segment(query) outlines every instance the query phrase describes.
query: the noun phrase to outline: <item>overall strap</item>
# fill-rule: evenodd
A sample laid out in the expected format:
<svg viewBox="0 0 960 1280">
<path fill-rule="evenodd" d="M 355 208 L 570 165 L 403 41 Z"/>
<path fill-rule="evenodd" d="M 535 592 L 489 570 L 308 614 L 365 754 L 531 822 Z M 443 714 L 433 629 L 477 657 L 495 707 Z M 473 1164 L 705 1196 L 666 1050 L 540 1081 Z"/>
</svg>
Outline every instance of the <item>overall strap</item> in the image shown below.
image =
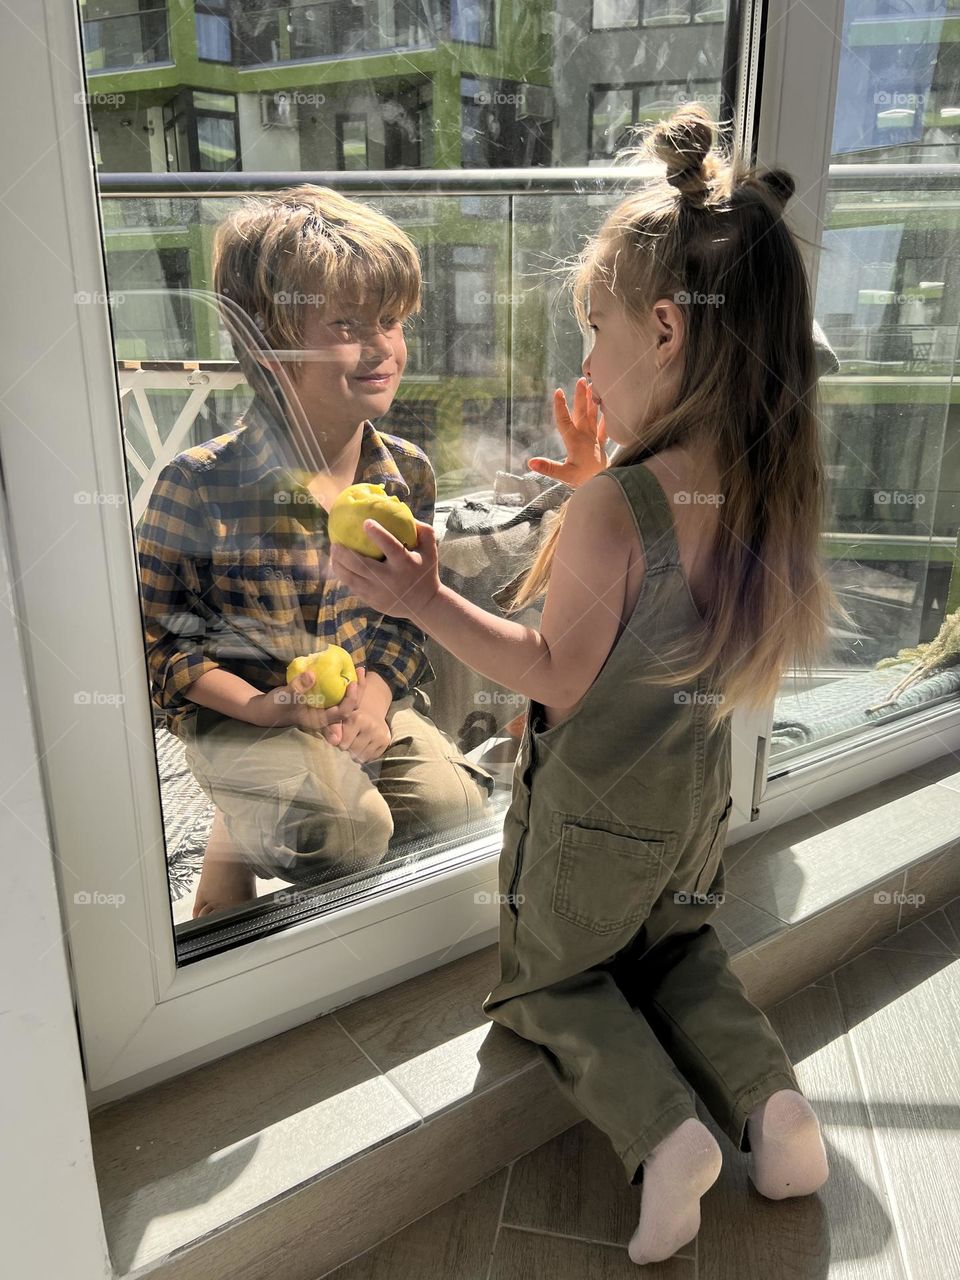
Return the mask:
<svg viewBox="0 0 960 1280">
<path fill-rule="evenodd" d="M 642 541 L 647 572 L 679 564 L 679 553 L 671 504 L 659 481 L 652 471 L 640 462 L 620 466 L 609 466 L 604 473 L 619 483 L 630 506 Z"/>
</svg>

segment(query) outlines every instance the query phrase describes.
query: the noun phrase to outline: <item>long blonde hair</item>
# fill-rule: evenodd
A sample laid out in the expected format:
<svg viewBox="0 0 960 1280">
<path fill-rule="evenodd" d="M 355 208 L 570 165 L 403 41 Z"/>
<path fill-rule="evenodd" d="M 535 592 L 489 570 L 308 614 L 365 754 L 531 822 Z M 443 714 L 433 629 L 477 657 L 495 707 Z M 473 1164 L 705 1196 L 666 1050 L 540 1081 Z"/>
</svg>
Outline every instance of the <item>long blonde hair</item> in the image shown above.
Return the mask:
<svg viewBox="0 0 960 1280">
<path fill-rule="evenodd" d="M 775 699 L 786 665 L 810 669 L 828 645 L 830 613 L 852 623 L 826 579 L 818 550 L 826 487 L 818 433 L 817 384 L 810 289 L 796 238 L 781 217 L 794 189 L 793 178 L 783 169 L 760 171 L 717 143 L 717 127 L 702 103 L 686 103 L 617 158 L 623 163 L 663 161 L 666 174 L 623 199 L 588 243 L 570 270 L 574 309 L 581 328 L 586 327 L 588 290 L 600 282 L 612 291 L 632 324 L 646 320 L 655 301 L 665 296 L 683 305 L 686 324 L 678 393 L 673 405 L 655 410 L 638 440 L 616 453 L 610 465 L 630 465 L 658 452 L 707 436 L 715 445 L 723 489 L 711 568 L 716 587 L 701 633 L 678 640 L 664 656 L 671 669 L 642 677 L 655 685 L 686 686 L 706 670 L 722 697 L 712 703 L 710 725 L 716 729 L 739 703 L 758 707 Z M 511 612 L 540 597 L 546 589 L 566 507 L 565 503 L 508 606 Z M 696 295 L 713 295 L 717 305 L 697 305 Z"/>
</svg>

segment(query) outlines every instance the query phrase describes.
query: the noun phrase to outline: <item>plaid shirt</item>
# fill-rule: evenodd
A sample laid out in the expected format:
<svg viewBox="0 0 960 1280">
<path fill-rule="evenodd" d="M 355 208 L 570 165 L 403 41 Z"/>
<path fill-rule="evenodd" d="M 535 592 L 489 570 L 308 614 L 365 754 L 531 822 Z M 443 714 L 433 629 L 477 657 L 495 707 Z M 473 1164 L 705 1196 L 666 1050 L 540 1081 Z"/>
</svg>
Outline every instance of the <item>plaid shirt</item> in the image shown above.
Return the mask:
<svg viewBox="0 0 960 1280">
<path fill-rule="evenodd" d="M 355 662 L 380 675 L 392 689 L 394 699 L 436 676 L 423 650 L 426 635 L 409 621 L 371 612 L 328 572 L 327 512 L 305 486 L 312 472 L 293 463 L 291 444 L 256 399 L 236 429 L 181 453 L 162 468 L 137 532 L 142 606 L 152 697 L 173 734 L 197 706 L 184 693 L 201 674 L 221 666 L 263 691 L 285 684 L 288 661 L 334 642 L 347 650 Z M 363 431 L 355 482 L 381 483 L 408 504 L 419 521 L 433 523 L 436 492 L 434 472 L 425 453 L 410 442 L 375 430 L 368 420 Z"/>
</svg>

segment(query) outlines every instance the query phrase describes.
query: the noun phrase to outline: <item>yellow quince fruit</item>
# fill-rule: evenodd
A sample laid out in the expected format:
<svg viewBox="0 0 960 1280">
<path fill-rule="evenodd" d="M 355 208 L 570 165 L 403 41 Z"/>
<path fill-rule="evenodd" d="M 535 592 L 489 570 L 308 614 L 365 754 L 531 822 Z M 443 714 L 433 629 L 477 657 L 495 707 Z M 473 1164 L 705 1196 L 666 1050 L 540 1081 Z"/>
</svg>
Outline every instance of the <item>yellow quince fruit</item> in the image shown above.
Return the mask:
<svg viewBox="0 0 960 1280">
<path fill-rule="evenodd" d="M 331 644 L 325 649 L 311 655 L 296 657 L 287 665 L 286 680 L 289 685 L 299 675 L 308 670 L 315 674 L 314 683 L 304 695 L 306 703 L 313 707 L 328 709 L 337 705 L 343 700 L 349 684 L 357 682 L 356 668 L 349 653 L 339 645 Z"/>
<path fill-rule="evenodd" d="M 336 497 L 329 510 L 328 531 L 331 542 L 342 545 L 363 555 L 380 560 L 385 560 L 384 554 L 363 529 L 365 519 L 374 519 L 409 549 L 416 547 L 418 540 L 414 515 L 408 505 L 395 495 L 387 495 L 384 484 L 358 483 L 347 487 Z"/>
</svg>

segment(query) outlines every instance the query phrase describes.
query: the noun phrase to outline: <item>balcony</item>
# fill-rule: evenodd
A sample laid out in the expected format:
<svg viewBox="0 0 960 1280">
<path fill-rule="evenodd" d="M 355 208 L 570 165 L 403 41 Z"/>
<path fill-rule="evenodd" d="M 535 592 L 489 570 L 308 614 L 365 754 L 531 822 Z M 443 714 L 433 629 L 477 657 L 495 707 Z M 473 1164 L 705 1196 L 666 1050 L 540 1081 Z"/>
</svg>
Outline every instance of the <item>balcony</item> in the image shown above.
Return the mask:
<svg viewBox="0 0 960 1280">
<path fill-rule="evenodd" d="M 423 5 L 406 0 L 395 0 L 384 6 L 351 3 L 347 0 L 323 0 L 310 5 L 288 5 L 246 12 L 235 6 L 230 20 L 234 66 L 252 66 L 293 61 L 319 61 L 356 55 L 431 47 L 440 39 L 443 28 L 439 5 L 433 0 Z"/>
<path fill-rule="evenodd" d="M 128 70 L 170 61 L 167 6 L 163 5 L 134 12 L 116 13 L 105 12 L 113 6 L 105 3 L 99 5 L 89 4 L 82 26 L 82 35 L 86 70 L 88 75 L 113 71 Z"/>
</svg>

